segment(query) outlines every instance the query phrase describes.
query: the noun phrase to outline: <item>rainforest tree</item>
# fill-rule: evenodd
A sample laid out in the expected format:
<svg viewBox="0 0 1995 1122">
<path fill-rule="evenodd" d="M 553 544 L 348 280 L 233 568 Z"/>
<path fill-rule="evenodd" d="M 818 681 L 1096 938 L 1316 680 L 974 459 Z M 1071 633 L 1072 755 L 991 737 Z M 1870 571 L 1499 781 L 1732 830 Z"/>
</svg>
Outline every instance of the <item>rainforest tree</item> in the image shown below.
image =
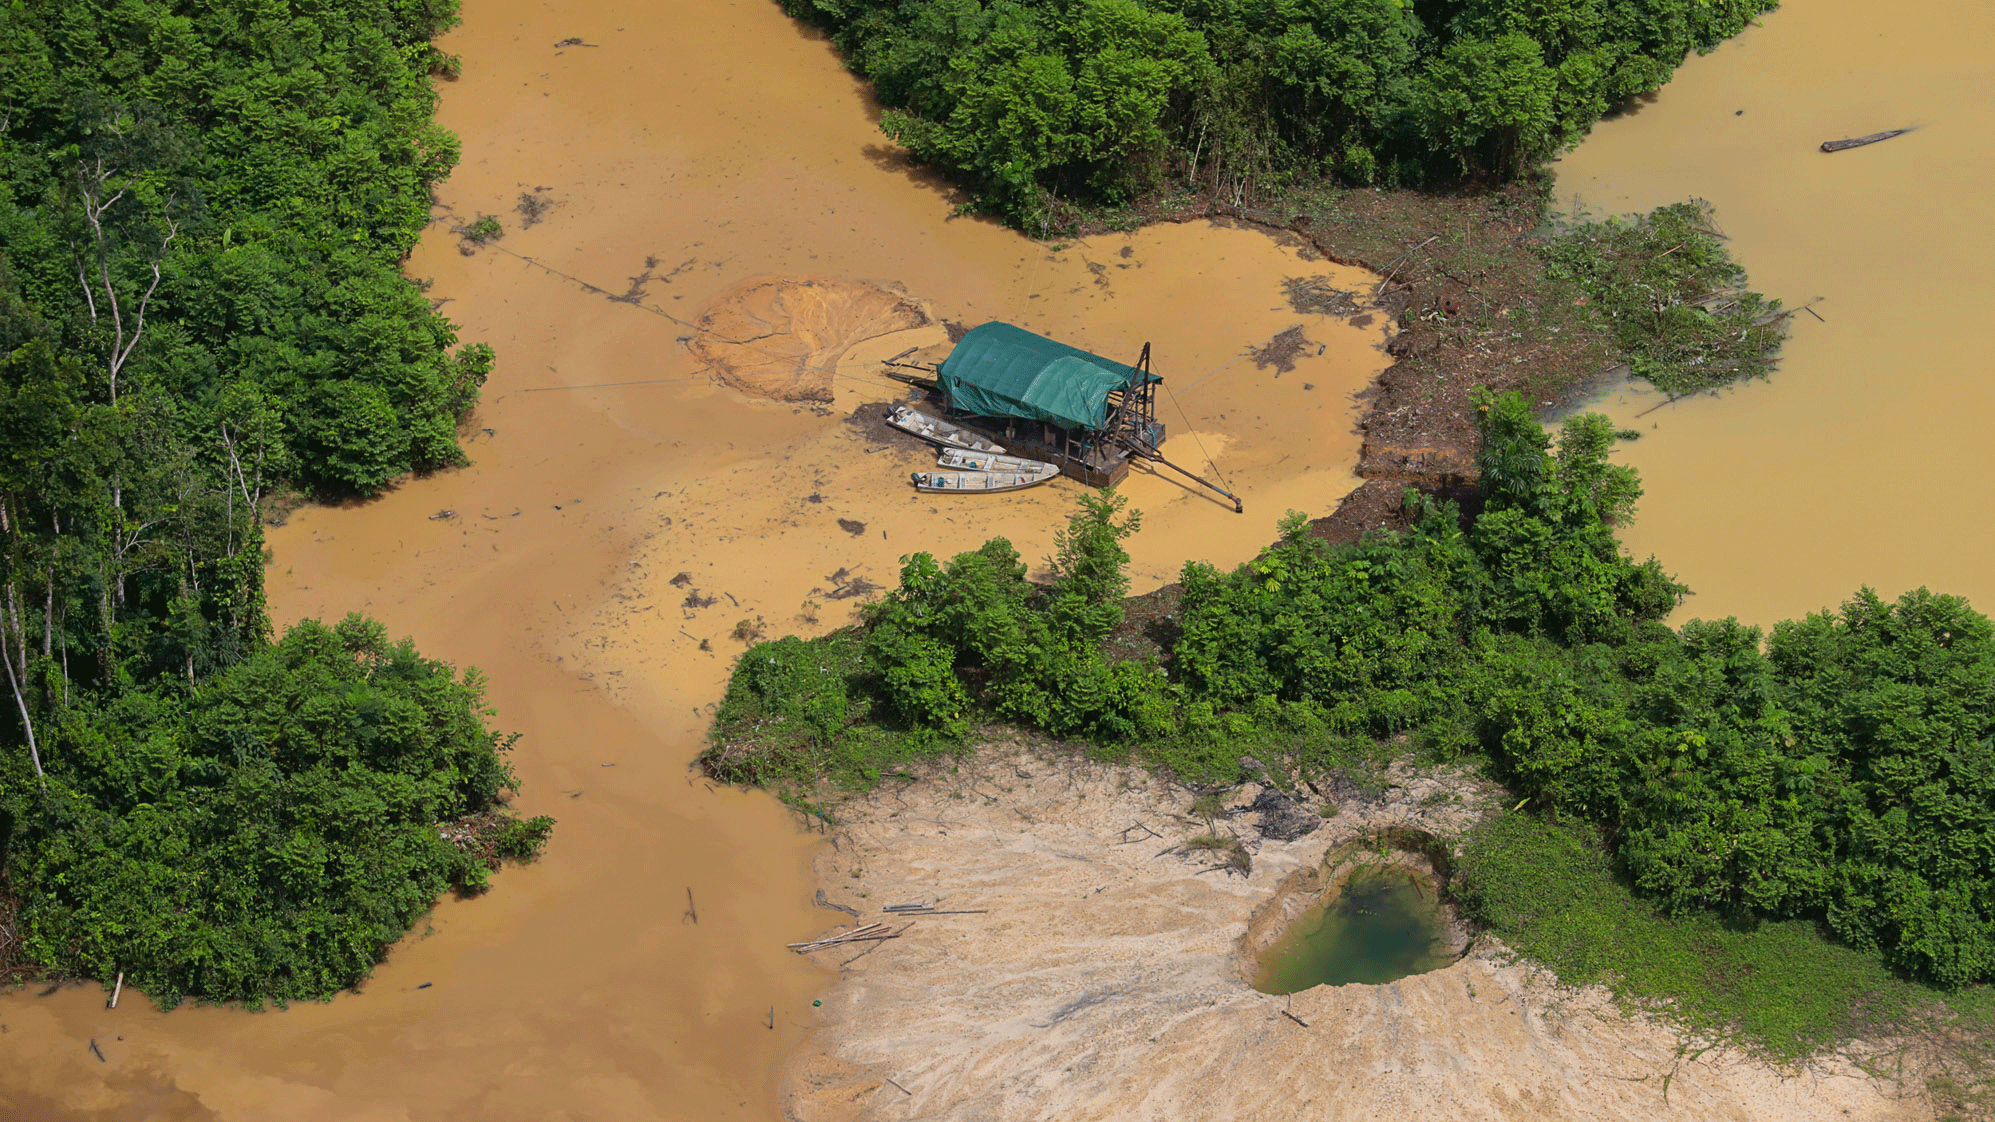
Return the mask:
<svg viewBox="0 0 1995 1122">
<path fill-rule="evenodd" d="M 423 659 L 364 621 L 301 625 L 273 644 L 263 600 L 263 513 L 278 487 L 330 496 L 373 495 L 395 477 L 464 462 L 455 434 L 493 359 L 489 347 L 464 346 L 399 267 L 429 218 L 430 189 L 456 161 L 456 141 L 432 123 L 434 37 L 455 17 L 443 0 L 25 0 L 0 10 L 0 656 L 6 703 L 0 710 L 0 904 L 19 933 L 0 965 L 131 978 L 163 1001 L 323 997 L 359 978 L 446 886 L 478 886 L 495 858 L 532 852 L 548 824 L 510 824 L 499 805 L 512 786 L 475 677 Z"/>
<path fill-rule="evenodd" d="M 984 206 L 1029 226 L 1045 225 L 1060 204 L 1115 205 L 1170 183 L 1186 183 L 1237 199 L 1248 189 L 1300 174 L 1328 174 L 1350 184 L 1412 185 L 1440 181 L 1510 177 L 1572 143 L 1615 104 L 1662 87 L 1689 52 L 1708 50 L 1775 5 L 1771 0 L 1060 0 L 782 0 L 790 14 L 823 25 L 886 106 L 881 127 L 918 158 L 956 173 Z"/>
</svg>

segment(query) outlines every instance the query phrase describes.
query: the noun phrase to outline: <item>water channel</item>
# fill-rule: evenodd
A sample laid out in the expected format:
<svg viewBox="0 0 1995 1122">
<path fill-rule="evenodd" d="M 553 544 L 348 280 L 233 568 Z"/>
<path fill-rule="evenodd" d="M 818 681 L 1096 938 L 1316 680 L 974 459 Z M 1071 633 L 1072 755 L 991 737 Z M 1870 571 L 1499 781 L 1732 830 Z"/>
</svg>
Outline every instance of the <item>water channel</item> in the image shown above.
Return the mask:
<svg viewBox="0 0 1995 1122">
<path fill-rule="evenodd" d="M 471 0 L 445 47 L 465 58 L 464 79 L 445 89 L 440 120 L 464 139 L 465 161 L 441 195 L 454 215 L 510 214 L 519 192 L 548 187 L 548 219 L 467 257 L 440 223 L 410 264 L 452 316 L 503 356 L 474 424 L 473 468 L 411 483 L 365 507 L 305 510 L 272 535 L 271 599 L 278 621 L 361 608 L 435 655 L 487 671 L 502 727 L 521 731 L 522 810 L 562 820 L 546 860 L 504 873 L 486 898 L 444 902 L 356 995 L 277 1013 L 191 1007 L 163 1015 L 131 997 L 111 1013 L 93 988 L 0 996 L 0 1105 L 19 1118 L 302 1119 L 772 1118 L 781 1062 L 806 1031 L 822 976 L 781 946 L 838 918 L 811 907 L 810 836 L 770 798 L 710 789 L 686 772 L 726 673 L 730 628 L 743 617 L 792 631 L 838 569 L 891 583 L 900 553 L 966 548 L 997 532 L 1043 558 L 1064 500 L 1048 488 L 996 509 L 916 501 L 897 485 L 905 465 L 840 419 L 891 389 L 843 377 L 828 416 L 707 386 L 678 344 L 686 321 L 727 288 L 759 276 L 887 280 L 961 323 L 1001 317 L 1114 355 L 1155 340 L 1160 371 L 1190 391 L 1171 439 L 1218 462 L 1250 500 L 1246 518 L 1154 476 L 1131 481 L 1147 527 L 1133 545 L 1139 587 L 1156 585 L 1189 556 L 1229 564 L 1253 555 L 1285 507 L 1324 512 L 1351 485 L 1353 394 L 1379 369 L 1378 330 L 1310 323 L 1321 352 L 1278 381 L 1238 356 L 1297 320 L 1279 296 L 1288 276 L 1359 279 L 1251 231 L 1192 224 L 1051 249 L 955 213 L 947 187 L 904 165 L 873 128 L 874 107 L 830 50 L 765 0 L 683 0 L 667 4 Z M 1655 103 L 1605 126 L 1561 167 L 1561 189 L 1617 211 L 1700 194 L 1716 203 L 1735 252 L 1767 292 L 1795 301 L 1823 296 L 1772 382 L 1632 418 L 1649 434 L 1626 452 L 1649 486 L 1630 546 L 1656 554 L 1700 591 L 1689 611 L 1766 621 L 1834 602 L 1864 581 L 1890 592 L 1925 582 L 1995 605 L 1982 554 L 1990 514 L 1978 467 L 1995 402 L 1979 321 L 1989 282 L 1993 15 L 1961 0 L 1928 4 L 1917 21 L 1848 0 L 1794 4 L 1683 73 Z M 1919 133 L 1833 158 L 1813 152 L 1816 141 L 1910 123 Z M 611 301 L 524 258 L 616 293 L 646 274 L 644 307 Z M 691 612 L 669 580 L 683 571 L 717 606 Z M 1628 418 L 1649 404 L 1632 394 L 1611 407 Z"/>
</svg>

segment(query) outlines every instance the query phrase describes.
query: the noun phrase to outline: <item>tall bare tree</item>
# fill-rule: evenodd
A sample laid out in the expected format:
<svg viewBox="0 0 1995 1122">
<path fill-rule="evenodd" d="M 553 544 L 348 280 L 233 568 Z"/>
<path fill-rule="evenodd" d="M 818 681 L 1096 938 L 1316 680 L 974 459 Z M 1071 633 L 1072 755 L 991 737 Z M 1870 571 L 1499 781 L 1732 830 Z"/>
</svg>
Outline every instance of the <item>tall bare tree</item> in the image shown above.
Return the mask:
<svg viewBox="0 0 1995 1122">
<path fill-rule="evenodd" d="M 43 790 L 47 789 L 46 777 L 40 757 L 33 719 L 26 698 L 26 686 L 29 670 L 25 623 L 20 610 L 18 588 L 10 558 L 6 587 L 6 601 L 0 607 L 0 645 L 0 665 L 4 665 L 11 692 L 16 702 L 34 769 Z M 0 534 L 13 538 L 16 519 L 11 517 L 6 505 L 0 502 Z"/>
<path fill-rule="evenodd" d="M 98 276 L 92 281 L 82 247 L 74 247 L 77 271 L 92 322 L 100 324 L 108 316 L 112 333 L 108 351 L 108 391 L 111 405 L 117 406 L 120 375 L 143 335 L 147 308 L 162 279 L 161 263 L 177 232 L 177 223 L 169 217 L 158 250 L 151 263 L 151 280 L 138 300 L 128 333 L 124 306 L 111 274 L 111 253 L 105 229 L 105 215 L 130 192 L 124 185 L 112 190 L 116 170 L 106 168 L 101 157 L 93 163 L 79 163 L 78 182 L 84 217 L 91 231 L 91 254 Z M 101 289 L 103 309 L 100 314 L 98 294 Z"/>
</svg>

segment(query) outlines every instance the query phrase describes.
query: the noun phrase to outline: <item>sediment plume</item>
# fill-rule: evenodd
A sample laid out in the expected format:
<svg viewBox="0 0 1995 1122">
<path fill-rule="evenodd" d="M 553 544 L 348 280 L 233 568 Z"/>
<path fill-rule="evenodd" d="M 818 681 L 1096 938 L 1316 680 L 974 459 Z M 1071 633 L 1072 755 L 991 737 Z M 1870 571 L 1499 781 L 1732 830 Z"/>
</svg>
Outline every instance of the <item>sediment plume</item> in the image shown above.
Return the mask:
<svg viewBox="0 0 1995 1122">
<path fill-rule="evenodd" d="M 856 343 L 932 325 L 934 319 L 915 301 L 889 284 L 837 278 L 752 278 L 723 290 L 696 320 L 696 330 L 687 345 L 694 358 L 725 386 L 777 401 L 830 403 L 842 361 Z M 878 359 L 856 361 L 854 374 L 876 375 Z"/>
</svg>

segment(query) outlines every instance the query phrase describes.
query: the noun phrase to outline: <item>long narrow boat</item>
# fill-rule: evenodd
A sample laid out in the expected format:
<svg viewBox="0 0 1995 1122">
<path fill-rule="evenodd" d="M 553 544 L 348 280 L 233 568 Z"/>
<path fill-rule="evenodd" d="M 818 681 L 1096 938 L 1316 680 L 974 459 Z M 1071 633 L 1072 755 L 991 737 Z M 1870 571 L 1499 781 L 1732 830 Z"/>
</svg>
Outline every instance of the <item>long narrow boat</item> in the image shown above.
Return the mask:
<svg viewBox="0 0 1995 1122">
<path fill-rule="evenodd" d="M 1005 448 L 961 427 L 923 413 L 906 406 L 898 406 L 888 413 L 887 420 L 890 425 L 946 448 L 955 448 L 984 453 L 1003 454 Z"/>
<path fill-rule="evenodd" d="M 924 492 L 983 493 L 1019 490 L 1044 483 L 1060 474 L 1056 466 L 1042 463 L 1040 471 L 939 471 L 910 473 L 916 489 Z"/>
<path fill-rule="evenodd" d="M 1820 149 L 1824 152 L 1837 152 L 1865 146 L 1900 136 L 1912 131 L 1909 127 L 1870 134 L 1861 137 L 1821 142 Z"/>
<path fill-rule="evenodd" d="M 1027 473 L 1050 469 L 1057 471 L 1057 466 L 1029 458 L 953 448 L 945 448 L 938 457 L 937 466 L 944 469 L 991 472 L 1012 472 Z"/>
</svg>

